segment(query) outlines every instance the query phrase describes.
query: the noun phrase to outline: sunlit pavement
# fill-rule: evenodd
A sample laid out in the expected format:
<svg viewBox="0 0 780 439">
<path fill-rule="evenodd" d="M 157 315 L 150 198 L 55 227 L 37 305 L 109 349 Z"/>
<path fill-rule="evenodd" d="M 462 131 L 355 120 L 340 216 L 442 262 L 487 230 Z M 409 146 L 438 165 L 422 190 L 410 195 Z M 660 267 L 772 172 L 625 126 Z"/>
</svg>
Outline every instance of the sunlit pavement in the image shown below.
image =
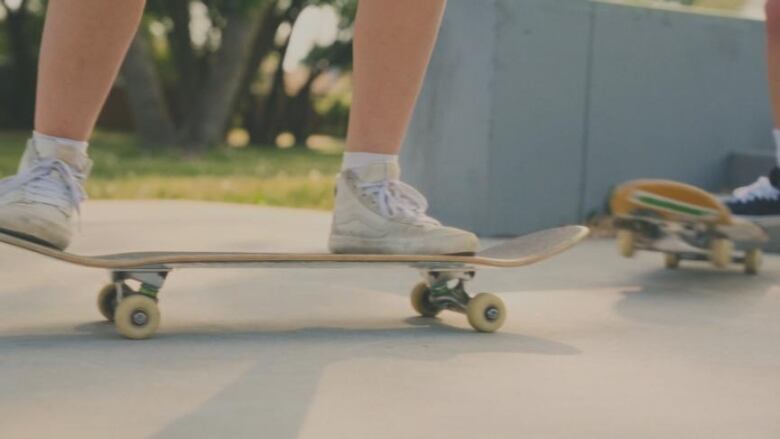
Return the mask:
<svg viewBox="0 0 780 439">
<path fill-rule="evenodd" d="M 665 271 L 657 254 L 645 254 L 632 261 L 618 258 L 610 240 L 591 240 L 556 259 L 524 269 L 480 272 L 471 290 L 500 293 L 511 312 L 503 332 L 489 336 L 472 332 L 463 316 L 449 313 L 434 321 L 413 317 L 407 293 L 419 278 L 413 270 L 187 270 L 174 272 L 161 294 L 162 325 L 156 338 L 138 343 L 118 338 L 112 326 L 100 320 L 94 301 L 107 273 L 65 264 L 0 245 L 0 437 L 347 438 L 659 438 L 682 437 L 733 438 L 778 438 L 780 429 L 780 257 L 767 257 L 765 271 L 755 278 L 691 263 L 678 271 Z M 148 202 L 89 202 L 82 212 L 82 233 L 72 250 L 86 255 L 135 250 L 323 250 L 330 219 L 326 213 L 218 204 L 152 201 Z"/>
</svg>

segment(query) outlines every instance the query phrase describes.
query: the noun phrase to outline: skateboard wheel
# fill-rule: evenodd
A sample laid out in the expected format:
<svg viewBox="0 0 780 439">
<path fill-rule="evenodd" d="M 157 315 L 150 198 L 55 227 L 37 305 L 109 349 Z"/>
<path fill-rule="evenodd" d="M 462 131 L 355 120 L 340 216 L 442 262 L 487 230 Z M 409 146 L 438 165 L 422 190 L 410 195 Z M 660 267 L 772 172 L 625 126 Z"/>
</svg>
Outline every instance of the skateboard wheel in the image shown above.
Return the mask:
<svg viewBox="0 0 780 439">
<path fill-rule="evenodd" d="M 744 263 L 745 273 L 750 274 L 757 274 L 762 266 L 763 260 L 763 251 L 760 249 L 751 249 L 746 251 Z"/>
<path fill-rule="evenodd" d="M 715 267 L 720 268 L 727 268 L 732 261 L 733 247 L 733 243 L 726 239 L 718 238 L 712 240 L 710 247 L 710 260 Z"/>
<path fill-rule="evenodd" d="M 618 250 L 620 255 L 626 258 L 630 258 L 634 256 L 635 252 L 635 237 L 634 233 L 628 230 L 618 230 L 617 235 L 617 240 Z"/>
<path fill-rule="evenodd" d="M 664 256 L 665 267 L 668 269 L 676 269 L 679 267 L 681 259 L 678 254 L 670 253 L 665 253 Z"/>
<path fill-rule="evenodd" d="M 466 312 L 470 325 L 476 330 L 480 332 L 491 333 L 497 331 L 503 324 L 506 318 L 506 308 L 502 300 L 498 297 L 492 294 L 486 293 L 480 293 L 469 301 Z"/>
<path fill-rule="evenodd" d="M 119 333 L 126 338 L 139 340 L 148 338 L 152 336 L 158 328 L 160 321 L 160 313 L 157 304 L 154 299 L 141 294 L 137 294 L 124 298 L 118 305 L 115 312 L 115 324 Z"/>
<path fill-rule="evenodd" d="M 110 283 L 103 287 L 98 294 L 97 299 L 97 304 L 99 312 L 109 321 L 114 321 L 114 316 L 117 305 L 116 296 L 116 287 L 114 283 Z M 123 285 L 123 296 L 126 297 L 134 293 L 131 289 L 124 284 Z"/>
<path fill-rule="evenodd" d="M 426 283 L 422 282 L 414 287 L 411 293 L 411 304 L 415 311 L 424 317 L 434 317 L 440 313 L 441 309 L 435 306 L 430 300 L 430 296 L 431 294 L 430 289 Z"/>
</svg>

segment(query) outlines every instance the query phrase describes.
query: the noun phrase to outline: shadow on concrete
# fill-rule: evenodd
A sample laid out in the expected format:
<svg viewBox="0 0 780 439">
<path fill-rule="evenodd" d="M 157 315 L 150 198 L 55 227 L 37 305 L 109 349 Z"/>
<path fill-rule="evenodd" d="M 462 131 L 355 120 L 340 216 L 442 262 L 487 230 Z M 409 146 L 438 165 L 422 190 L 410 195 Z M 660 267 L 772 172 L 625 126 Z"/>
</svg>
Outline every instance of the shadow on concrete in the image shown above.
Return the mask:
<svg viewBox="0 0 780 439">
<path fill-rule="evenodd" d="M 680 326 L 700 326 L 717 324 L 735 318 L 755 308 L 773 286 L 778 285 L 780 281 L 775 273 L 762 273 L 753 277 L 734 270 L 723 271 L 704 266 L 693 266 L 673 270 L 662 269 L 637 276 L 635 283 L 641 288 L 623 292 L 623 298 L 615 304 L 615 310 L 623 317 L 640 322 Z"/>
<path fill-rule="evenodd" d="M 407 357 L 411 359 L 438 361 L 459 355 L 475 353 L 501 353 L 555 355 L 574 355 L 582 353 L 578 349 L 563 343 L 525 335 L 500 332 L 492 334 L 479 333 L 469 329 L 449 326 L 439 320 L 420 317 L 411 317 L 404 320 L 408 327 L 375 328 L 319 326 L 292 328 L 280 328 L 274 324 L 264 325 L 260 323 L 244 324 L 236 323 L 202 326 L 198 328 L 163 330 L 152 339 L 140 341 L 127 340 L 120 337 L 110 322 L 97 321 L 74 326 L 77 334 L 63 334 L 49 333 L 0 335 L 0 345 L 13 345 L 18 348 L 28 347 L 38 349 L 48 347 L 67 348 L 71 345 L 100 344 L 117 347 L 132 345 L 183 347 L 189 344 L 206 343 L 255 343 L 270 342 L 275 344 L 284 343 L 321 343 L 357 349 L 357 343 L 390 342 L 419 345 L 432 348 L 448 346 L 446 358 L 438 352 L 431 352 L 431 358 L 421 358 L 417 353 Z M 391 357 L 396 358 L 406 358 L 403 353 L 393 351 Z M 364 349 L 365 356 L 374 356 L 375 352 Z"/>
<path fill-rule="evenodd" d="M 72 348 L 100 352 L 102 357 L 137 364 L 145 369 L 154 370 L 155 364 L 163 358 L 172 356 L 184 361 L 190 356 L 201 358 L 210 351 L 251 363 L 249 369 L 192 411 L 170 422 L 156 437 L 243 437 L 271 432 L 275 438 L 292 438 L 297 436 L 315 399 L 323 372 L 334 363 L 359 359 L 379 359 L 443 363 L 458 356 L 481 354 L 579 355 L 577 348 L 556 341 L 509 333 L 481 334 L 465 329 L 448 326 L 439 320 L 415 317 L 404 320 L 407 326 L 398 327 L 397 320 L 388 328 L 366 327 L 316 327 L 280 328 L 276 323 L 213 325 L 182 329 L 164 330 L 155 338 L 139 342 L 120 339 L 111 325 L 105 322 L 94 322 L 77 326 L 77 334 L 0 335 L 0 344 L 20 350 L 67 349 Z M 392 361 L 387 372 L 392 373 Z M 424 392 L 419 398 L 428 397 Z"/>
</svg>

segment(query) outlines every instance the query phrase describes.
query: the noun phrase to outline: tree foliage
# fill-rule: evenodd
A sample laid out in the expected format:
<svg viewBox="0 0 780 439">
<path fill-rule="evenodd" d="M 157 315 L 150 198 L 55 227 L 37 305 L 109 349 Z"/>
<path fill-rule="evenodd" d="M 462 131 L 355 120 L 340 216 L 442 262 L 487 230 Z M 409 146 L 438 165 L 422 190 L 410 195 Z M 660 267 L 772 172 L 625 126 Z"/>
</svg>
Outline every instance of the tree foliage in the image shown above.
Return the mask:
<svg viewBox="0 0 780 439">
<path fill-rule="evenodd" d="M 30 127 L 32 123 L 34 106 L 35 80 L 37 73 L 37 55 L 43 22 L 40 12 L 44 7 L 40 1 L 24 0 L 17 2 L 0 0 L 0 17 L 4 17 L 0 23 L 0 128 L 11 128 Z"/>
<path fill-rule="evenodd" d="M 194 153 L 223 141 L 227 129 L 238 127 L 245 128 L 256 142 L 269 143 L 283 130 L 293 131 L 301 143 L 324 116 L 316 112 L 312 85 L 326 72 L 338 70 L 343 73 L 351 68 L 351 51 L 350 32 L 356 8 L 356 0 L 149 0 L 141 28 L 131 47 L 121 73 L 118 88 L 124 90 L 139 138 L 147 144 L 177 144 Z M 11 0 L 0 0 L 0 128 L 31 128 L 36 71 L 36 59 L 45 7 L 41 0 L 22 0 L 18 8 L 9 7 Z M 295 95 L 291 96 L 282 64 L 290 43 L 290 31 L 301 13 L 309 6 L 331 6 L 339 16 L 340 37 L 329 47 L 314 47 L 301 64 L 307 73 Z"/>
</svg>

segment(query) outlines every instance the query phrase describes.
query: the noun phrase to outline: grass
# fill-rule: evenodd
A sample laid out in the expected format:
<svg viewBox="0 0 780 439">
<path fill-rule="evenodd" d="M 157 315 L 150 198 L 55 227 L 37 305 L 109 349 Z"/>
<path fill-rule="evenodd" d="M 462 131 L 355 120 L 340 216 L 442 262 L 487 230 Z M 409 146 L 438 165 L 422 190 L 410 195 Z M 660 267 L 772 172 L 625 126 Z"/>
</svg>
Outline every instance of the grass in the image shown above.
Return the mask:
<svg viewBox="0 0 780 439">
<path fill-rule="evenodd" d="M 146 152 L 139 149 L 130 135 L 98 132 L 91 141 L 90 154 L 95 163 L 86 189 L 92 199 L 188 199 L 322 209 L 330 209 L 333 203 L 332 188 L 340 163 L 340 153 L 296 149 L 246 148 L 218 148 L 198 158 L 186 159 L 177 151 L 165 150 Z M 0 178 L 14 174 L 27 137 L 26 133 L 0 133 Z"/>
</svg>

